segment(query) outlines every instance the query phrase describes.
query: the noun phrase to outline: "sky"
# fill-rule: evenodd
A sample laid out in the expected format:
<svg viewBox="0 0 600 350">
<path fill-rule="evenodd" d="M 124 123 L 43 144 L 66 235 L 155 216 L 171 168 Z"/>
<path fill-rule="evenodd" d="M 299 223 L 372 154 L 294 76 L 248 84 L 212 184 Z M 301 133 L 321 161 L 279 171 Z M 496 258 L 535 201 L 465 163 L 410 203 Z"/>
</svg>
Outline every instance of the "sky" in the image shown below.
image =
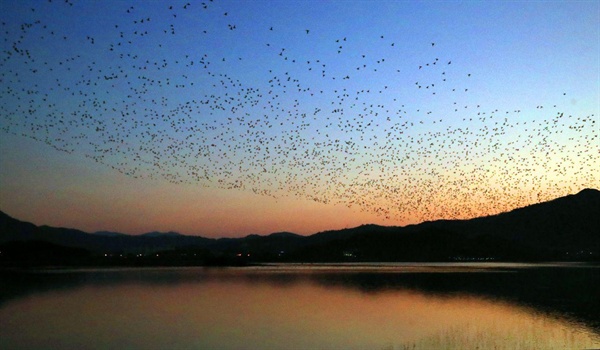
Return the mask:
<svg viewBox="0 0 600 350">
<path fill-rule="evenodd" d="M 585 188 L 600 188 L 600 120 L 600 1 L 262 1 L 0 1 L 1 37 L 0 75 L 0 209 L 12 217 L 42 225 L 77 228 L 87 232 L 110 231 L 138 234 L 153 231 L 171 231 L 209 237 L 232 237 L 286 231 L 307 234 L 370 223 L 401 226 L 437 219 L 462 219 L 495 214 L 577 192 Z"/>
</svg>

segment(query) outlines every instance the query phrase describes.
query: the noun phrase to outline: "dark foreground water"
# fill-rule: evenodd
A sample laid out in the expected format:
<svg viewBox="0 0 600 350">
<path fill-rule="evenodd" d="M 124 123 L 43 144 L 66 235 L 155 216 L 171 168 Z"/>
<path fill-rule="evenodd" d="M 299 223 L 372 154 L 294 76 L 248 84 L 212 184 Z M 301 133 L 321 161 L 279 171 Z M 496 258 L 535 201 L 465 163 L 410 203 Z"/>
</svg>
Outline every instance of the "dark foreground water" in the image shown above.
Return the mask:
<svg viewBox="0 0 600 350">
<path fill-rule="evenodd" d="M 403 349 L 408 348 L 505 349 L 579 349 L 600 347 L 600 265 L 562 264 L 529 265 L 525 264 L 358 264 L 354 265 L 282 265 L 240 268 L 178 268 L 17 271 L 0 271 L 0 349 L 172 349 Z"/>
</svg>

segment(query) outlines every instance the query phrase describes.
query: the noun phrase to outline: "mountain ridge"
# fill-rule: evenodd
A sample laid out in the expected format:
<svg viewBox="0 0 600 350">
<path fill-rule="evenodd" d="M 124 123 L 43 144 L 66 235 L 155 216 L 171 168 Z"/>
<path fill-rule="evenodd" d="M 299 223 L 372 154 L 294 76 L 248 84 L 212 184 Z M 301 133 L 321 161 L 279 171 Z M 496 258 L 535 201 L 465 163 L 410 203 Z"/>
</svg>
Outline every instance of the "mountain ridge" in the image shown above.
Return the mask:
<svg viewBox="0 0 600 350">
<path fill-rule="evenodd" d="M 435 260 L 473 258 L 516 259 L 539 259 L 543 258 L 572 259 L 576 256 L 587 259 L 600 256 L 600 193 L 597 189 L 584 189 L 578 193 L 492 215 L 462 220 L 440 220 L 405 226 L 385 226 L 370 224 L 338 230 L 328 230 L 305 236 L 289 232 L 277 232 L 266 235 L 250 235 L 239 238 L 210 238 L 180 234 L 175 232 L 151 232 L 137 236 L 105 231 L 91 233 L 69 228 L 57 228 L 44 225 L 39 226 L 13 218 L 0 210 L 0 244 L 15 241 L 43 241 L 67 247 L 86 249 L 97 254 L 149 254 L 155 252 L 197 249 L 215 256 L 253 256 L 256 260 L 271 261 L 340 261 L 353 260 L 374 261 Z"/>
</svg>

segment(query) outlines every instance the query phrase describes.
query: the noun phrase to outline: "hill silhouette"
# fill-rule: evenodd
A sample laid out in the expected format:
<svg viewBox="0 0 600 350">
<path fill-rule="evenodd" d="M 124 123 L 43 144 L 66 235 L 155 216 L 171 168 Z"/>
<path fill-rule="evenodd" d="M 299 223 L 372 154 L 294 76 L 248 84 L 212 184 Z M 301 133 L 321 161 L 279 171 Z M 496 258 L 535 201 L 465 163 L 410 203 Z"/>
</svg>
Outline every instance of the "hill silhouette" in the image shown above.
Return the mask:
<svg viewBox="0 0 600 350">
<path fill-rule="evenodd" d="M 218 239 L 184 235 L 174 232 L 153 232 L 136 236 L 113 232 L 88 233 L 75 229 L 40 226 L 17 220 L 0 211 L 0 262 L 12 261 L 18 263 L 19 254 L 23 255 L 28 242 L 31 251 L 59 251 L 58 246 L 80 250 L 64 250 L 64 254 L 71 252 L 78 257 L 88 256 L 130 258 L 116 263 L 132 264 L 132 258 L 138 264 L 220 264 L 279 261 L 316 262 L 321 261 L 500 261 L 573 260 L 600 260 L 600 190 L 586 189 L 578 193 L 499 214 L 466 220 L 440 220 L 402 227 L 367 225 L 341 230 L 326 231 L 307 236 L 286 232 L 279 232 L 264 236 L 252 234 L 242 238 L 222 238 Z M 10 242 L 26 242 L 18 245 Z M 41 242 L 53 244 L 44 246 Z"/>
</svg>

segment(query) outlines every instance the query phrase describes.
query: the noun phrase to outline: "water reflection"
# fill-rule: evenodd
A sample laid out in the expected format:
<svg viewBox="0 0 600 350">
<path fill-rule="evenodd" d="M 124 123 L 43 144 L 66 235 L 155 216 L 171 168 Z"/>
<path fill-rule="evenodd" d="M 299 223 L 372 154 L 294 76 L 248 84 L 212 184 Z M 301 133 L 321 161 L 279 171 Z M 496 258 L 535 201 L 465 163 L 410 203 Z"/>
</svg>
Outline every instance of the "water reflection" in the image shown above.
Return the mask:
<svg viewBox="0 0 600 350">
<path fill-rule="evenodd" d="M 600 346 L 599 319 L 599 268 L 574 266 L 436 266 L 423 269 L 422 265 L 363 267 L 332 266 L 208 269 L 198 268 L 98 270 L 18 273 L 2 272 L 0 298 L 0 348 L 106 348 L 110 347 L 149 348 L 397 348 L 410 347 L 491 348 L 587 348 Z"/>
</svg>

